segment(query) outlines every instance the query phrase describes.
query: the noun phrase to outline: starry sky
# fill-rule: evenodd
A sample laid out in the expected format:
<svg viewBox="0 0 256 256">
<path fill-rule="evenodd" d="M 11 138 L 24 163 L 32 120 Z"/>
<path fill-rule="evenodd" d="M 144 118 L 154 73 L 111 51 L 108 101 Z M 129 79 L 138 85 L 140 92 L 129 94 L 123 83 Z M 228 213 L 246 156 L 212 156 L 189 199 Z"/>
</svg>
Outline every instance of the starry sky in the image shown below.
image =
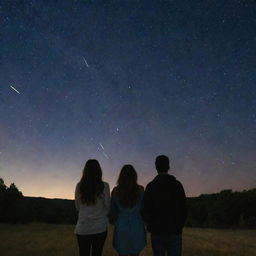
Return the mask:
<svg viewBox="0 0 256 256">
<path fill-rule="evenodd" d="M 165 154 L 170 158 L 172 174 L 183 183 L 187 196 L 218 192 L 224 189 L 242 190 L 256 187 L 256 12 L 256 2 L 252 0 L 199 1 L 177 0 L 170 1 L 156 0 L 53 0 L 49 1 L 39 0 L 0 0 L 0 175 L 8 185 L 13 181 L 25 195 L 55 198 L 73 198 L 74 188 L 80 178 L 86 159 L 97 158 L 102 166 L 104 180 L 114 186 L 122 166 L 128 163 L 134 165 L 139 177 L 139 183 L 145 186 L 155 176 L 154 163 L 156 155 Z"/>
</svg>

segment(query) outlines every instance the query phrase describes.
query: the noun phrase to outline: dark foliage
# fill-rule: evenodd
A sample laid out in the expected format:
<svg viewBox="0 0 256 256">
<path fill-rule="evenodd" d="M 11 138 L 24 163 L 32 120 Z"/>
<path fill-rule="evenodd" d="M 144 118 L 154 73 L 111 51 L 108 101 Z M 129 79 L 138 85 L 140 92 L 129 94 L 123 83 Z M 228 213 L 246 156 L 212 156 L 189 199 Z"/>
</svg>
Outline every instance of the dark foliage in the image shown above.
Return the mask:
<svg viewBox="0 0 256 256">
<path fill-rule="evenodd" d="M 76 223 L 77 217 L 77 213 L 76 213 L 73 200 L 59 199 L 49 199 L 38 197 L 25 197 L 22 204 L 19 206 L 19 210 L 22 214 L 20 221 L 24 223 L 29 222 L 41 222 L 59 224 L 61 223 L 66 224 L 72 224 Z"/>
<path fill-rule="evenodd" d="M 13 182 L 8 188 L 5 184 L 4 181 L 1 177 L 0 180 L 0 206 L 1 204 L 0 211 L 0 222 L 16 223 L 18 221 L 19 217 L 19 213 L 16 208 L 17 208 L 17 206 L 23 199 L 24 198 L 22 194 L 17 188 L 15 184 Z"/>
<path fill-rule="evenodd" d="M 214 194 L 202 195 L 198 197 L 188 198 L 189 215 L 187 222 L 187 226 L 196 227 L 221 228 L 256 228 L 256 188 L 251 190 L 245 190 L 241 192 L 232 192 L 232 190 L 224 190 L 219 193 Z"/>
<path fill-rule="evenodd" d="M 213 194 L 205 194 L 198 197 L 188 198 L 188 209 L 189 213 L 186 225 L 192 227 L 217 228 L 256 228 L 256 189 L 246 190 L 240 192 L 234 192 L 231 190 L 226 190 Z M 13 182 L 8 188 L 4 183 L 3 179 L 0 178 L 0 222 L 16 223 L 41 222 L 52 223 L 75 224 L 77 219 L 77 212 L 76 212 L 73 200 L 57 199 L 49 199 L 38 197 L 23 197 L 22 193 L 17 188 Z"/>
<path fill-rule="evenodd" d="M 52 223 L 63 223 L 72 224 L 76 222 L 77 215 L 74 206 L 74 200 L 52 199 L 30 197 L 24 197 L 22 194 L 13 183 L 8 187 L 5 185 L 4 180 L 0 178 L 0 222 L 15 223 L 41 222 Z"/>
</svg>

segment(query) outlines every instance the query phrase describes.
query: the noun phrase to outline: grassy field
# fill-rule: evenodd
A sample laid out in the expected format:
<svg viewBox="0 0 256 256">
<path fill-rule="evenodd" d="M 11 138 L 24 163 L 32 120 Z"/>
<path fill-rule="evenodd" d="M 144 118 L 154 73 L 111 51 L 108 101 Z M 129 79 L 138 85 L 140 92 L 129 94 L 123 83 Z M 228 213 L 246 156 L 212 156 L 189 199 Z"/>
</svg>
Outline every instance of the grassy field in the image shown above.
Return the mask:
<svg viewBox="0 0 256 256">
<path fill-rule="evenodd" d="M 70 225 L 55 225 L 34 223 L 27 225 L 14 225 L 0 224 L 0 256 L 67 256 L 78 255 L 78 250 L 75 237 L 73 233 L 74 226 Z M 256 230 L 222 230 L 186 228 L 183 235 L 183 255 L 187 256 L 256 256 Z M 103 255 L 108 256 L 117 255 L 112 246 L 112 235 L 113 227 L 110 227 L 107 240 L 105 246 Z M 152 255 L 150 244 L 150 240 L 148 238 L 148 244 L 141 254 L 141 256 Z"/>
</svg>

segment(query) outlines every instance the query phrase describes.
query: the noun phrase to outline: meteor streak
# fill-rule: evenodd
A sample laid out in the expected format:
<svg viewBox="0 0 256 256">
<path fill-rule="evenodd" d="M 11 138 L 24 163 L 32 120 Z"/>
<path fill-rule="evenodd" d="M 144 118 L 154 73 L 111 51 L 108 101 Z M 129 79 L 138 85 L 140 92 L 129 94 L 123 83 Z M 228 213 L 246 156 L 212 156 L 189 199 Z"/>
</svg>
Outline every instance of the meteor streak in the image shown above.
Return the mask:
<svg viewBox="0 0 256 256">
<path fill-rule="evenodd" d="M 89 68 L 89 66 L 85 58 L 83 56 L 83 59 L 87 67 Z"/>
<path fill-rule="evenodd" d="M 9 87 L 12 89 L 17 93 L 20 94 L 20 93 L 17 89 L 12 86 Z"/>
<path fill-rule="evenodd" d="M 102 152 L 104 156 L 108 159 L 109 159 L 109 156 L 104 152 Z"/>
<path fill-rule="evenodd" d="M 104 148 L 102 144 L 100 142 L 99 144 L 104 151 Z"/>
</svg>

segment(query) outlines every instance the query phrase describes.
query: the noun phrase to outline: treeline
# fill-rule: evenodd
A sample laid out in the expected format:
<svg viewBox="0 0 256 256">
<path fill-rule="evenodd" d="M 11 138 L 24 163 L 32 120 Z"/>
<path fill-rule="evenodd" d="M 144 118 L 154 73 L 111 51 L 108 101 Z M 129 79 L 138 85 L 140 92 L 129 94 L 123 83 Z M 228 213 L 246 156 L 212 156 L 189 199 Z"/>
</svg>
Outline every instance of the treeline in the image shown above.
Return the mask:
<svg viewBox="0 0 256 256">
<path fill-rule="evenodd" d="M 212 194 L 208 194 L 200 195 L 199 197 L 189 198 L 188 201 L 189 214 L 187 222 L 187 226 L 194 227 L 217 228 L 256 228 L 256 188 L 251 190 L 245 190 L 241 192 L 234 192 L 231 190 L 224 190 L 219 193 Z"/>
<path fill-rule="evenodd" d="M 60 223 L 71 224 L 76 223 L 77 215 L 75 209 L 73 200 L 59 199 L 49 199 L 38 197 L 24 197 L 18 189 L 14 183 L 12 183 L 9 188 L 5 185 L 3 179 L 0 178 L 0 222 L 13 223 L 19 223 L 40 222 L 60 224 Z"/>
<path fill-rule="evenodd" d="M 14 213 L 16 209 L 16 205 L 23 199 L 23 195 L 22 194 L 15 185 L 13 182 L 8 188 L 5 184 L 3 179 L 1 177 L 0 179 L 0 222 L 12 222 L 12 217 L 11 215 L 13 211 Z"/>
<path fill-rule="evenodd" d="M 199 197 L 188 198 L 188 217 L 186 225 L 191 227 L 214 228 L 256 228 L 256 189 L 239 192 L 234 192 L 231 190 L 225 190 L 215 194 L 200 195 Z M 35 197 L 24 197 L 13 182 L 8 188 L 4 183 L 3 179 L 0 178 L 0 222 L 15 223 L 41 222 L 62 224 L 75 224 L 77 219 L 77 213 L 75 209 L 73 200 L 39 198 Z"/>
</svg>

